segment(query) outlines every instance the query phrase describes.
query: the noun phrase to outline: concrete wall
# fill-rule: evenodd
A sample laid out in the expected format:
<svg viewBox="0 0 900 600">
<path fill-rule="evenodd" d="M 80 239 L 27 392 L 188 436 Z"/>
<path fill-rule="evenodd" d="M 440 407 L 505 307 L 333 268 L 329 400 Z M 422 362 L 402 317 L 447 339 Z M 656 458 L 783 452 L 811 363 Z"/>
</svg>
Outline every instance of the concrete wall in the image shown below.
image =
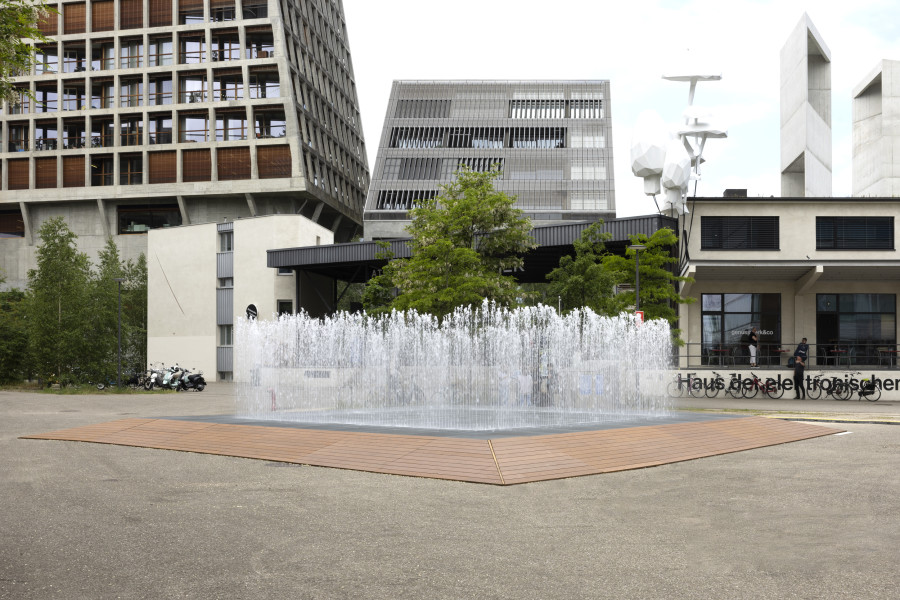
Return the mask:
<svg viewBox="0 0 900 600">
<path fill-rule="evenodd" d="M 220 249 L 220 238 L 216 222 L 197 225 L 152 230 L 145 236 L 148 240 L 148 362 L 153 363 L 179 364 L 186 367 L 203 371 L 208 382 L 218 379 L 216 356 L 220 332 L 217 320 L 216 292 L 218 285 L 216 257 Z M 234 245 L 233 256 L 233 305 L 235 318 L 244 318 L 248 304 L 256 305 L 259 319 L 272 319 L 276 313 L 278 300 L 292 300 L 296 311 L 295 275 L 279 275 L 277 270 L 266 266 L 268 249 L 333 243 L 333 232 L 300 215 L 270 215 L 262 217 L 242 219 L 233 222 Z"/>
<path fill-rule="evenodd" d="M 853 92 L 853 122 L 852 195 L 857 196 L 868 196 L 889 197 L 900 196 L 900 61 L 882 60 L 862 81 Z"/>
</svg>

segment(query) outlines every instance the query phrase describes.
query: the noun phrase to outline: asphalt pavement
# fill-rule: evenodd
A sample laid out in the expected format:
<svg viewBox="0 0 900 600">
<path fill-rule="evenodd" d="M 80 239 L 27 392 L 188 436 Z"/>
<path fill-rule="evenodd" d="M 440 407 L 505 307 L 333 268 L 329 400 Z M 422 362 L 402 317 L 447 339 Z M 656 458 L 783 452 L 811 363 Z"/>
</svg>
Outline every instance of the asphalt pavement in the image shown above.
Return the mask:
<svg viewBox="0 0 900 600">
<path fill-rule="evenodd" d="M 680 408 L 811 419 L 823 414 L 843 423 L 821 423 L 849 433 L 639 470 L 506 487 L 392 476 L 236 458 L 97 444 L 18 439 L 24 435 L 124 418 L 230 414 L 234 408 L 231 385 L 214 384 L 200 394 L 66 396 L 0 391 L 0 598 L 30 599 L 243 598 L 536 598 L 747 598 L 895 598 L 900 582 L 897 566 L 900 428 L 890 423 L 900 411 L 894 403 L 689 399 L 679 401 Z"/>
</svg>

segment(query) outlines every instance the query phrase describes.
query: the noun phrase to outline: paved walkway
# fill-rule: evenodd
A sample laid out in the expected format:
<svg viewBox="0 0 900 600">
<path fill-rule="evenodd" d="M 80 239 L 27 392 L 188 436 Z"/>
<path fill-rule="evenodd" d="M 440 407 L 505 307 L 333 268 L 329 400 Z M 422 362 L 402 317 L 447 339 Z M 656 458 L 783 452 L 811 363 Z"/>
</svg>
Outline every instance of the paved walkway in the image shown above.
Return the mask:
<svg viewBox="0 0 900 600">
<path fill-rule="evenodd" d="M 30 599 L 183 598 L 374 598 L 541 598 L 704 598 L 893 599 L 900 584 L 895 556 L 900 540 L 898 520 L 900 427 L 868 424 L 838 425 L 848 433 L 645 469 L 506 487 L 481 485 L 123 446 L 19 439 L 24 435 L 129 419 L 228 414 L 233 402 L 228 386 L 212 386 L 202 394 L 57 396 L 0 392 L 0 598 Z M 837 403 L 802 406 L 836 414 L 872 414 L 869 404 Z M 759 399 L 740 406 L 717 406 L 704 401 L 697 408 L 758 410 Z"/>
</svg>

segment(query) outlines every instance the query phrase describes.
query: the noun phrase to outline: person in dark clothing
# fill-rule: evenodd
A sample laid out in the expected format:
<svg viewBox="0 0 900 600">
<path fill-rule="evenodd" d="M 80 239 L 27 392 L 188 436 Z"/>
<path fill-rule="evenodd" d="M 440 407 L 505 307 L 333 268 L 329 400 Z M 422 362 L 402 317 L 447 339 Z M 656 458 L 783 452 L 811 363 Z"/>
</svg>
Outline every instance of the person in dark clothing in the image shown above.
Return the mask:
<svg viewBox="0 0 900 600">
<path fill-rule="evenodd" d="M 805 366 L 804 357 L 797 355 L 799 356 L 795 356 L 793 380 L 795 392 L 795 399 L 806 399 L 806 393 L 804 385 L 804 376 Z"/>
<path fill-rule="evenodd" d="M 801 343 L 797 347 L 794 354 L 794 357 L 802 357 L 805 361 L 808 356 L 809 346 L 807 342 L 807 338 L 803 337 Z"/>
<path fill-rule="evenodd" d="M 754 325 L 749 333 L 748 340 L 748 347 L 750 354 L 750 367 L 758 367 L 757 360 L 757 352 L 758 336 L 757 329 Z"/>
</svg>

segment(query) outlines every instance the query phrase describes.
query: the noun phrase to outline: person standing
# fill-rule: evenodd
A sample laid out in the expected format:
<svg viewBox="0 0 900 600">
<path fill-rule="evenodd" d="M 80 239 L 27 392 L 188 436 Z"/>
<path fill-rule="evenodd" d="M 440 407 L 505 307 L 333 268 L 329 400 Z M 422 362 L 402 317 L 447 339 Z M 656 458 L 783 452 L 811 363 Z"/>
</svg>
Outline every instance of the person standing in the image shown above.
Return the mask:
<svg viewBox="0 0 900 600">
<path fill-rule="evenodd" d="M 800 357 L 804 359 L 804 362 L 808 357 L 809 345 L 808 347 L 807 338 L 803 337 L 801 343 L 797 347 L 794 354 L 794 357 Z"/>
<path fill-rule="evenodd" d="M 804 378 L 805 364 L 803 356 L 796 355 L 794 363 L 794 371 L 793 378 L 795 393 L 794 399 L 806 399 L 806 393 L 804 383 Z"/>
<path fill-rule="evenodd" d="M 750 367 L 758 367 L 757 360 L 757 354 L 758 336 L 757 329 L 754 325 L 749 333 L 748 340 L 748 347 L 750 354 Z"/>
</svg>

